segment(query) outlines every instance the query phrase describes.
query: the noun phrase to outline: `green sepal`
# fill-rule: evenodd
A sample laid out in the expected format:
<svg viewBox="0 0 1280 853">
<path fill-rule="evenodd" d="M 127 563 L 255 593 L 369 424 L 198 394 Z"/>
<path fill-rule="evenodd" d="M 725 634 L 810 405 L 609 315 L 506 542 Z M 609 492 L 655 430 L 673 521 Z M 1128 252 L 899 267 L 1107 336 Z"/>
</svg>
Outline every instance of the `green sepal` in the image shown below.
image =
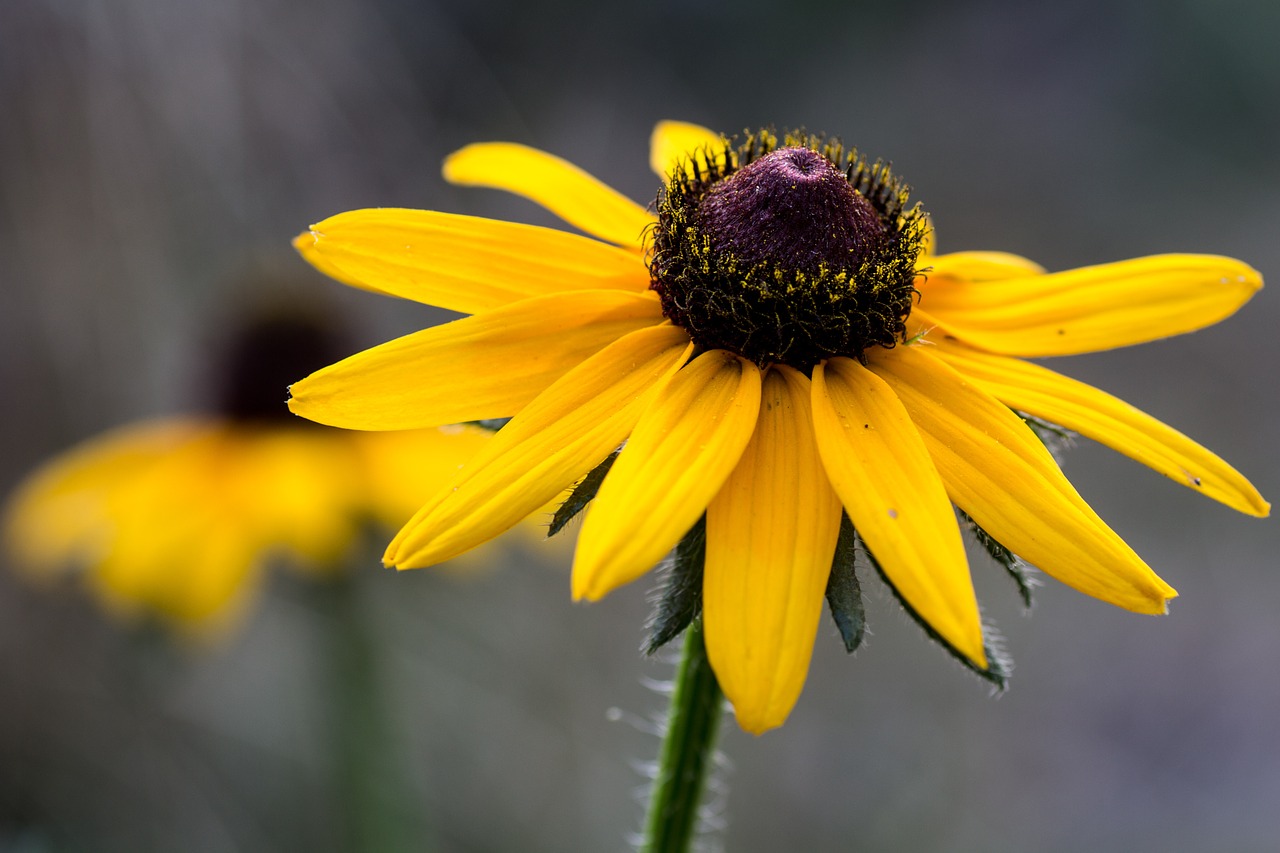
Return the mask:
<svg viewBox="0 0 1280 853">
<path fill-rule="evenodd" d="M 929 637 L 941 646 L 966 668 L 980 677 L 992 683 L 1000 691 L 1006 689 L 1009 676 L 1012 671 L 1012 661 L 1005 650 L 1002 635 L 984 618 L 982 626 L 984 649 L 989 665 L 984 670 L 961 653 L 914 610 L 902 596 L 884 572 L 872 553 L 863 544 L 862 552 L 908 615 L 922 628 Z"/>
<path fill-rule="evenodd" d="M 1033 606 L 1033 588 L 1039 585 L 1039 580 L 1035 575 L 1035 569 L 995 539 L 962 510 L 957 509 L 962 528 L 968 530 L 976 541 L 997 564 L 1004 568 L 1016 584 L 1025 609 L 1030 610 Z"/>
<path fill-rule="evenodd" d="M 842 512 L 840 529 L 826 590 L 826 597 L 832 617 L 841 635 L 847 652 L 851 654 L 858 648 L 865 634 L 865 612 L 860 583 L 856 573 L 857 534 L 847 514 Z"/>
<path fill-rule="evenodd" d="M 564 500 L 555 512 L 548 529 L 548 537 L 556 535 L 594 499 L 619 452 L 615 450 L 581 480 L 574 488 L 569 497 Z"/>
<path fill-rule="evenodd" d="M 646 625 L 647 637 L 642 647 L 643 653 L 650 655 L 681 633 L 701 611 L 706 540 L 705 513 L 680 540 L 671 557 L 659 570 L 661 584 L 654 599 L 654 609 Z"/>
<path fill-rule="evenodd" d="M 511 419 L 510 417 L 500 418 L 484 419 L 468 422 L 468 423 L 492 432 L 496 432 L 505 426 Z"/>
<path fill-rule="evenodd" d="M 1066 428 L 1043 419 L 1015 410 L 1015 412 L 1033 432 L 1058 463 L 1061 465 L 1064 452 L 1074 447 L 1078 438 L 1078 434 Z"/>
</svg>

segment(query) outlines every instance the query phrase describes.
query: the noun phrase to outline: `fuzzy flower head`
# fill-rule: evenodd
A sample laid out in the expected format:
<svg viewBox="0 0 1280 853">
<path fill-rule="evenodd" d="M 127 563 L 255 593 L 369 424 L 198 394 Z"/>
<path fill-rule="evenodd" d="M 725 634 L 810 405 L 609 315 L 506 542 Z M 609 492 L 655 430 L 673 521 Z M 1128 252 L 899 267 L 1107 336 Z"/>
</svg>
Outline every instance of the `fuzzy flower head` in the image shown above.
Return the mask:
<svg viewBox="0 0 1280 853">
<path fill-rule="evenodd" d="M 371 521 L 392 528 L 404 523 L 424 498 L 448 480 L 461 462 L 481 447 L 489 434 L 477 428 L 371 433 L 322 428 L 290 416 L 283 402 L 288 375 L 332 359 L 336 339 L 329 324 L 295 313 L 263 315 L 239 331 L 210 385 L 217 387 L 217 414 L 169 416 L 122 426 L 62 453 L 33 472 L 10 499 L 3 515 L 4 541 L 18 568 L 34 579 L 50 581 L 76 574 L 110 613 L 129 621 L 157 619 L 183 637 L 205 642 L 226 636 L 257 596 L 268 565 L 277 560 L 311 577 L 326 577 L 343 568 L 363 527 Z"/>
<path fill-rule="evenodd" d="M 855 559 L 873 566 L 925 631 L 970 668 L 1002 684 L 1006 670 L 985 635 L 962 541 L 967 529 L 1016 576 L 1025 562 L 1085 593 L 1138 613 L 1163 613 L 1175 592 L 1090 508 L 1064 476 L 1036 430 L 1049 423 L 1096 439 L 1181 483 L 1250 515 L 1267 515 L 1269 506 L 1242 475 L 1193 441 L 1114 397 L 1025 360 L 1126 346 L 1203 328 L 1232 314 L 1262 285 L 1260 275 L 1239 261 L 1213 256 L 1168 254 L 1050 274 L 1028 259 L 997 252 L 934 253 L 929 223 L 890 168 L 826 137 L 764 130 L 730 140 L 697 126 L 665 121 L 653 132 L 651 164 L 664 183 L 651 210 L 635 204 L 561 159 L 517 144 L 469 145 L 446 160 L 444 174 L 452 183 L 506 189 L 538 202 L 589 235 L 430 211 L 383 209 L 346 212 L 317 224 L 295 244 L 318 268 L 347 283 L 472 315 L 356 354 L 293 385 L 290 406 L 306 418 L 350 428 L 389 430 L 507 417 L 511 420 L 395 538 L 383 559 L 396 568 L 429 567 L 489 540 L 572 487 L 553 528 L 588 504 L 571 578 L 574 598 L 594 600 L 646 573 L 675 547 L 671 605 L 658 622 L 661 642 L 701 611 L 709 659 L 743 729 L 760 733 L 785 721 L 803 686 L 825 597 L 850 650 L 861 638 L 862 614 Z"/>
</svg>

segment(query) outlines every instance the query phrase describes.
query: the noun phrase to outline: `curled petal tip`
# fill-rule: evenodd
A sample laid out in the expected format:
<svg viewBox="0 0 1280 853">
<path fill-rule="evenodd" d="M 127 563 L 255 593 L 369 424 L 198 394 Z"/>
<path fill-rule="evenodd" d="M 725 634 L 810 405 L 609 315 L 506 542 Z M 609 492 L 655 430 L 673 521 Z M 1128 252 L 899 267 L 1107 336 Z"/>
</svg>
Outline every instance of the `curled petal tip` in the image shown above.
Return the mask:
<svg viewBox="0 0 1280 853">
<path fill-rule="evenodd" d="M 299 234 L 293 239 L 292 244 L 297 251 L 302 252 L 314 245 L 317 240 L 318 236 L 315 232 L 308 230 Z"/>
</svg>

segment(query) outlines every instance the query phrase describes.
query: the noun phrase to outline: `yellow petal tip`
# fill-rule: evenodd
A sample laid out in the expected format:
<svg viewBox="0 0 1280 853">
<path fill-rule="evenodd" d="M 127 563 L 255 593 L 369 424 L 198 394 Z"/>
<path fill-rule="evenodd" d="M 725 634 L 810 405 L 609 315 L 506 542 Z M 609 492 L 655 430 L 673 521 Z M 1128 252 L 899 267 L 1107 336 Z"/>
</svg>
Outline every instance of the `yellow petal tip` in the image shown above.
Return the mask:
<svg viewBox="0 0 1280 853">
<path fill-rule="evenodd" d="M 572 601 L 576 603 L 583 602 L 596 602 L 602 599 L 607 591 L 603 591 L 597 588 L 592 588 L 575 580 L 572 584 L 571 593 Z"/>
<path fill-rule="evenodd" d="M 745 732 L 754 736 L 758 737 L 762 735 L 766 732 L 779 727 L 782 723 L 762 720 L 748 720 L 741 717 L 736 717 L 737 721 L 740 728 Z"/>
<path fill-rule="evenodd" d="M 307 249 L 315 244 L 316 240 L 316 236 L 312 231 L 308 230 L 297 235 L 292 242 L 292 246 L 301 253 L 305 253 Z"/>
<path fill-rule="evenodd" d="M 1259 271 L 1248 265 L 1242 264 L 1244 271 L 1238 275 L 1238 281 L 1249 286 L 1254 291 L 1260 290 L 1264 284 L 1263 277 Z"/>
<path fill-rule="evenodd" d="M 393 569 L 398 572 L 428 567 L 433 564 L 428 561 L 416 560 L 406 557 L 398 553 L 388 550 L 384 555 L 382 559 L 382 564 L 384 568 Z"/>
<path fill-rule="evenodd" d="M 459 158 L 465 154 L 472 146 L 467 146 L 446 156 L 442 164 L 441 172 L 443 179 L 450 183 L 457 183 L 456 174 L 456 164 Z"/>
</svg>

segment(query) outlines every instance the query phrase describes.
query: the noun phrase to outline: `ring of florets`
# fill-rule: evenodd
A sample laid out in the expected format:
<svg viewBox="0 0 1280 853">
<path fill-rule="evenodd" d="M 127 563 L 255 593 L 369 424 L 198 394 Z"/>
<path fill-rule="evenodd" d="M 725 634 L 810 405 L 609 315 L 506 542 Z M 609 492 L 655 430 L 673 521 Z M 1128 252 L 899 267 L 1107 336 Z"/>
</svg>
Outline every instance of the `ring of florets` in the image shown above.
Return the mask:
<svg viewBox="0 0 1280 853">
<path fill-rule="evenodd" d="M 840 355 L 861 359 L 871 346 L 891 347 L 905 339 L 905 320 L 913 304 L 917 263 L 929 224 L 919 205 L 908 208 L 909 189 L 883 161 L 869 162 L 854 149 L 846 150 L 838 140 L 792 131 L 780 139 L 768 130 L 746 134 L 741 143 L 726 142 L 722 150 L 701 150 L 679 164 L 657 199 L 657 223 L 652 233 L 648 259 L 652 289 L 659 294 L 664 316 L 685 329 L 698 347 L 729 349 L 759 364 L 782 363 L 807 371 L 824 358 Z"/>
</svg>

